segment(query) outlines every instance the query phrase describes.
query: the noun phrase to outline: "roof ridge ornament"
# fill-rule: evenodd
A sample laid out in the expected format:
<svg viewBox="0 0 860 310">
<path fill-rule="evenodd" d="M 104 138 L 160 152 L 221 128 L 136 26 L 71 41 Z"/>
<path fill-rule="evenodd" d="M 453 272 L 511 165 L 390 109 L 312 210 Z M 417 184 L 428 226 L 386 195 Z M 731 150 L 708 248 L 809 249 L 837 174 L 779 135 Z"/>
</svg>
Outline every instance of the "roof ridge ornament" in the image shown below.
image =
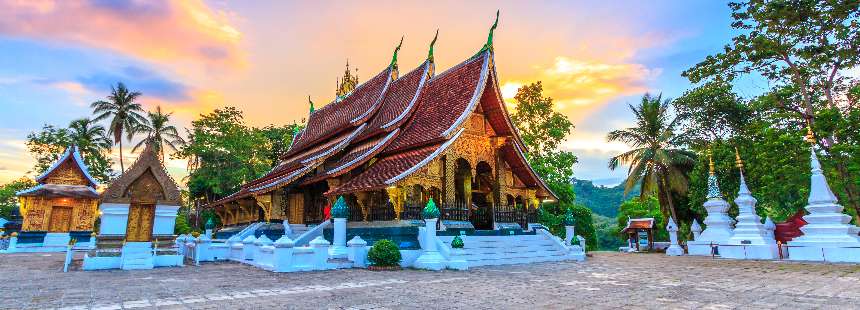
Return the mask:
<svg viewBox="0 0 860 310">
<path fill-rule="evenodd" d="M 315 112 L 314 104 L 311 99 L 311 98 L 310 94 L 308 97 L 309 107 L 309 116 Z"/>
<path fill-rule="evenodd" d="M 485 44 L 479 52 L 480 53 L 488 50 L 492 51 L 493 50 L 493 46 L 494 30 L 497 28 L 499 16 L 499 10 L 497 10 L 496 18 L 494 23 L 490 28 L 488 36 L 487 41 Z"/>
<path fill-rule="evenodd" d="M 434 47 L 436 42 L 438 38 L 439 31 L 438 27 L 435 34 L 435 35 L 432 41 L 431 41 L 428 53 L 427 60 L 429 62 L 427 72 L 427 78 L 431 78 L 436 75 L 435 74 L 435 68 Z"/>
<path fill-rule="evenodd" d="M 430 44 L 427 58 L 430 62 L 434 62 L 434 47 L 437 40 L 438 39 L 439 29 L 437 28 L 435 35 L 433 39 Z"/>
<path fill-rule="evenodd" d="M 393 53 L 392 59 L 390 64 L 389 66 L 391 69 L 391 78 L 392 80 L 397 79 L 399 75 L 398 68 L 398 57 L 399 49 L 400 51 L 405 36 L 402 36 L 400 41 Z"/>
</svg>

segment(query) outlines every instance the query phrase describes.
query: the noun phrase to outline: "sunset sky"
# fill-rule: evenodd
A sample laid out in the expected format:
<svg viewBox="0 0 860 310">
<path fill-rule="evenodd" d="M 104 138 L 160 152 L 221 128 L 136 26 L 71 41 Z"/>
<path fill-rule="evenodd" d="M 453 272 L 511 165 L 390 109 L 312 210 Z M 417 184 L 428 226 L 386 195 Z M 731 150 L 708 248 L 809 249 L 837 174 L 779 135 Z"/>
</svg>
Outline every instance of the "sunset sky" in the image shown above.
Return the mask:
<svg viewBox="0 0 860 310">
<path fill-rule="evenodd" d="M 495 36 L 496 63 L 505 99 L 512 97 L 519 85 L 543 80 L 546 95 L 554 98 L 558 109 L 572 120 L 576 127 L 563 146 L 581 158 L 575 169 L 578 178 L 619 182 L 627 170 L 608 171 L 607 158 L 625 150 L 626 145 L 605 142 L 607 131 L 631 125 L 632 116 L 626 105 L 637 101 L 645 91 L 675 97 L 691 86 L 679 73 L 719 49 L 732 38 L 727 4 L 717 1 L 595 1 L 557 2 L 435 1 L 431 4 L 405 1 L 378 2 L 364 1 L 214 1 L 0 0 L 0 183 L 30 174 L 34 161 L 25 149 L 26 135 L 47 123 L 65 127 L 73 119 L 90 116 L 89 103 L 104 98 L 111 84 L 121 81 L 144 94 L 140 101 L 149 110 L 160 104 L 165 111 L 174 111 L 176 125 L 185 127 L 198 115 L 226 105 L 240 107 L 250 125 L 290 124 L 307 116 L 307 95 L 320 105 L 333 99 L 336 79 L 342 74 L 346 60 L 357 69 L 362 82 L 385 67 L 401 35 L 405 37 L 399 60 L 402 73 L 422 63 L 435 30 L 440 29 L 435 51 L 438 73 L 474 54 L 483 45 L 497 8 L 501 16 Z M 171 160 L 168 167 L 177 179 L 185 175 L 183 161 Z M 767 86 L 751 83 L 739 92 L 754 92 Z"/>
</svg>

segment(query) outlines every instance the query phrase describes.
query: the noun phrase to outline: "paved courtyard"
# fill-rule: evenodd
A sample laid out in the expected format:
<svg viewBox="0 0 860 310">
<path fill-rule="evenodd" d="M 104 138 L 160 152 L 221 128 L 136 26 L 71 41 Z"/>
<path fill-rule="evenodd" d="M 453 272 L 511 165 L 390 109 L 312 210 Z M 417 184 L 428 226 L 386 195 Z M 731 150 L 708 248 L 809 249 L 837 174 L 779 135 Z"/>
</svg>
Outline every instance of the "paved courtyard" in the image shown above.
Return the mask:
<svg viewBox="0 0 860 310">
<path fill-rule="evenodd" d="M 583 263 L 572 262 L 475 268 L 466 272 L 451 271 L 435 272 L 412 270 L 377 272 L 358 269 L 284 274 L 276 274 L 236 263 L 210 263 L 202 265 L 139 271 L 61 272 L 63 254 L 0 254 L 0 293 L 0 309 L 44 309 L 48 308 L 105 309 L 155 308 L 164 309 L 260 309 L 283 308 L 314 309 L 378 309 L 433 308 L 455 309 L 618 308 L 688 309 L 781 308 L 801 309 L 808 308 L 860 309 L 860 266 L 782 262 L 734 261 L 694 257 L 668 257 L 656 254 L 597 253 Z"/>
</svg>

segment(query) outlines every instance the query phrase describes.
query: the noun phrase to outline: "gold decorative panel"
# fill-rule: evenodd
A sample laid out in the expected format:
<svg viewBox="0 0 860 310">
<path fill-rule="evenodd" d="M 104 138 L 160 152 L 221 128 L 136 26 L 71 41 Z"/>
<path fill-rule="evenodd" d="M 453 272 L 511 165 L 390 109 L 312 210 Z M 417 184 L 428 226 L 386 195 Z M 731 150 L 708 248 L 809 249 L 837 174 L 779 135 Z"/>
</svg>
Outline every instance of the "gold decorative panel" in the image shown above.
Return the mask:
<svg viewBox="0 0 860 310">
<path fill-rule="evenodd" d="M 152 234 L 154 216 L 155 206 L 151 204 L 137 205 L 139 204 L 132 204 L 129 209 L 127 229 L 126 236 L 126 240 L 132 242 L 145 242 L 150 241 Z"/>
<path fill-rule="evenodd" d="M 44 181 L 47 184 L 83 185 L 89 185 L 89 180 L 84 175 L 71 158 L 65 161 L 50 173 Z"/>
<path fill-rule="evenodd" d="M 72 218 L 72 208 L 68 207 L 53 207 L 51 213 L 50 218 L 50 222 L 48 230 L 50 232 L 67 232 L 69 231 Z"/>
</svg>

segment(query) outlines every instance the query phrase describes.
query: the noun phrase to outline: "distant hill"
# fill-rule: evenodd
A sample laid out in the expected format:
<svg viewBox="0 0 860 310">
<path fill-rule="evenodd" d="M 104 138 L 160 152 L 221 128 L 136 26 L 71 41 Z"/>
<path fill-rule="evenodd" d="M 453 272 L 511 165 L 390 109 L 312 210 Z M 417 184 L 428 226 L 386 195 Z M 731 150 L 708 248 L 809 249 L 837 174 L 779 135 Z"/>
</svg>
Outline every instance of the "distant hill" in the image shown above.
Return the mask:
<svg viewBox="0 0 860 310">
<path fill-rule="evenodd" d="M 602 186 L 595 186 L 591 180 L 583 180 L 573 179 L 573 184 L 577 202 L 583 204 L 595 213 L 606 217 L 615 218 L 618 212 L 618 208 L 622 202 L 631 197 L 638 196 L 640 191 L 640 185 L 635 186 L 628 194 L 626 198 L 624 195 L 624 183 L 612 187 Z"/>
</svg>

